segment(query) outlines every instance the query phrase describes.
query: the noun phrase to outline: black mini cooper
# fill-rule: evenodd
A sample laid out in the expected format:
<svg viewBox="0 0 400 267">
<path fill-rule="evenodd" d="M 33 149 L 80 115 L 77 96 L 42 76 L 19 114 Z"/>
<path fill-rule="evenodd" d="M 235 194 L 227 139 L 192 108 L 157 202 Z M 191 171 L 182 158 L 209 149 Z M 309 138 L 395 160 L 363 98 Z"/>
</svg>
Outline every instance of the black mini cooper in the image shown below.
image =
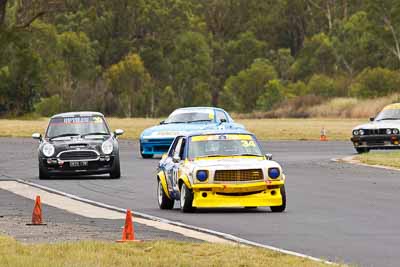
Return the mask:
<svg viewBox="0 0 400 267">
<path fill-rule="evenodd" d="M 109 174 L 111 178 L 117 179 L 121 177 L 120 170 L 119 149 L 117 136 L 123 134 L 123 130 L 118 129 L 111 133 L 103 114 L 96 112 L 69 112 L 55 115 L 51 118 L 44 137 L 38 133 L 34 133 L 32 137 L 39 140 L 40 144 L 38 149 L 39 169 L 39 179 L 47 179 L 53 176 L 81 175 L 104 174 Z"/>
</svg>

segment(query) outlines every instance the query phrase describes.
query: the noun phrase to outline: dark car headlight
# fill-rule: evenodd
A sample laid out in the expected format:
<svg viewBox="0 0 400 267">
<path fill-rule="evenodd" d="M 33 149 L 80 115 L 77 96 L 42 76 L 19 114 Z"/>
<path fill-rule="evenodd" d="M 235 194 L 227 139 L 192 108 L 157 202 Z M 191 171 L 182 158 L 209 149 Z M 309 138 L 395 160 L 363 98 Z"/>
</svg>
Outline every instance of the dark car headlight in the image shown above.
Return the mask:
<svg viewBox="0 0 400 267">
<path fill-rule="evenodd" d="M 274 168 L 269 168 L 268 170 L 268 174 L 269 178 L 274 179 L 278 179 L 276 178 L 280 177 L 280 175 L 281 173 L 279 168 L 273 167 Z"/>
<path fill-rule="evenodd" d="M 197 180 L 200 180 L 198 181 L 203 182 L 207 180 L 208 178 L 208 171 L 206 170 L 199 170 L 198 172 L 197 170 L 196 176 Z"/>
</svg>

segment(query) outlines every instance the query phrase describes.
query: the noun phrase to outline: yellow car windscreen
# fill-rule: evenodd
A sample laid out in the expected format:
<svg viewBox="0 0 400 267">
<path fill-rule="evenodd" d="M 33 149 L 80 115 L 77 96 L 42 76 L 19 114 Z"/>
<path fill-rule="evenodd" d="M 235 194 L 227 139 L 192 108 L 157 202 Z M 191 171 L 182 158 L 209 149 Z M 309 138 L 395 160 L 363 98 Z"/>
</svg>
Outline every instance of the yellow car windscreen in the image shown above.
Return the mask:
<svg viewBox="0 0 400 267">
<path fill-rule="evenodd" d="M 244 134 L 222 134 L 220 135 L 207 135 L 195 136 L 191 137 L 189 144 L 189 149 L 188 154 L 189 158 L 207 157 L 230 156 L 263 156 L 257 142 L 252 135 Z"/>
</svg>

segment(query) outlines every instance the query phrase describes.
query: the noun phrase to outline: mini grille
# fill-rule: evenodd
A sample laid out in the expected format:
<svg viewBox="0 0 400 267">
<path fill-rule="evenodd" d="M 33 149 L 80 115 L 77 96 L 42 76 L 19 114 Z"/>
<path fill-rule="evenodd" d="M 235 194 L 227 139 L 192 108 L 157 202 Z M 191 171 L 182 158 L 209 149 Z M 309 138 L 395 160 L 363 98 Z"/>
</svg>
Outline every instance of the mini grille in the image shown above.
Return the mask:
<svg viewBox="0 0 400 267">
<path fill-rule="evenodd" d="M 97 158 L 98 156 L 95 151 L 81 151 L 78 150 L 74 151 L 70 151 L 64 152 L 60 154 L 60 160 L 92 160 Z"/>
<path fill-rule="evenodd" d="M 263 180 L 263 173 L 261 169 L 248 169 L 246 170 L 219 170 L 215 171 L 214 177 L 214 181 L 225 182 L 233 182 L 250 181 Z"/>
</svg>

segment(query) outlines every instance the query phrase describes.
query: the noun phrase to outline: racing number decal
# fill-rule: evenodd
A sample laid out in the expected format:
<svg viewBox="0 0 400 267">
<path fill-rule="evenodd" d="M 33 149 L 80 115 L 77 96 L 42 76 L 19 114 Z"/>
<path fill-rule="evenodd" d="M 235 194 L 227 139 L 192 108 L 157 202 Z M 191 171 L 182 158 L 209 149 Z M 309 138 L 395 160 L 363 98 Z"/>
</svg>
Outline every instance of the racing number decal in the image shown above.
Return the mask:
<svg viewBox="0 0 400 267">
<path fill-rule="evenodd" d="M 255 142 L 253 141 L 242 140 L 241 142 L 243 147 L 256 147 Z"/>
</svg>

